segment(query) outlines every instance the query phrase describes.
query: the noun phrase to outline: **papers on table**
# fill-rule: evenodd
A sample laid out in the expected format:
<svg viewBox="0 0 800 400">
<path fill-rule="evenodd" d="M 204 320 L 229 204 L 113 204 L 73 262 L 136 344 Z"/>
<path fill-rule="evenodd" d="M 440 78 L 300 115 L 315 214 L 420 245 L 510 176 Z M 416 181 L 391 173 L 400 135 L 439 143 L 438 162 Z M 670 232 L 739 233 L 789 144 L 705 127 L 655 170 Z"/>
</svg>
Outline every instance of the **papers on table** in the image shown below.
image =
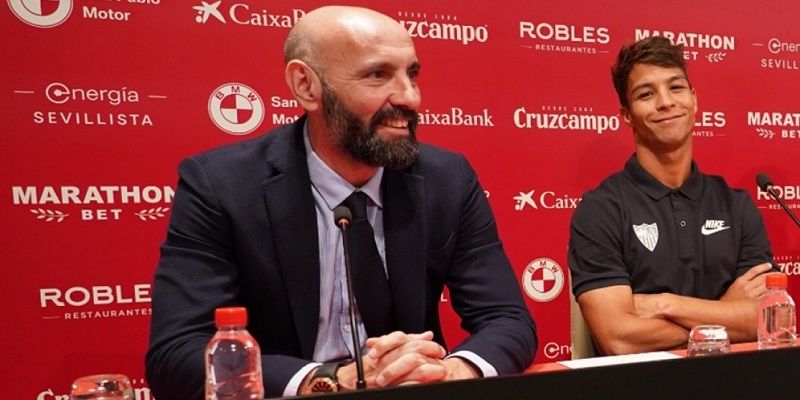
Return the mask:
<svg viewBox="0 0 800 400">
<path fill-rule="evenodd" d="M 680 356 L 667 352 L 662 351 L 660 352 L 654 352 L 634 354 L 624 355 L 589 358 L 576 360 L 560 361 L 559 363 L 571 369 L 605 366 L 654 361 L 681 358 Z"/>
</svg>

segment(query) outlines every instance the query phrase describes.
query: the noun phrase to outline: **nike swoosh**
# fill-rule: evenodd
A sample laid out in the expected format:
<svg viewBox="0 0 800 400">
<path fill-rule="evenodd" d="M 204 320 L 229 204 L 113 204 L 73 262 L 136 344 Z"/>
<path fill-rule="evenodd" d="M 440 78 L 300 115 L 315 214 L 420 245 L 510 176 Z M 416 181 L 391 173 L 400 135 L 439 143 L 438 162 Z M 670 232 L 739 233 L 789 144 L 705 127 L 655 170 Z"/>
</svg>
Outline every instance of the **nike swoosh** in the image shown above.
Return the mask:
<svg viewBox="0 0 800 400">
<path fill-rule="evenodd" d="M 702 227 L 701 232 L 704 235 L 708 236 L 716 233 L 730 228 L 730 226 L 722 226 L 724 227 L 720 227 L 709 229 L 705 228 L 707 227 Z"/>
</svg>

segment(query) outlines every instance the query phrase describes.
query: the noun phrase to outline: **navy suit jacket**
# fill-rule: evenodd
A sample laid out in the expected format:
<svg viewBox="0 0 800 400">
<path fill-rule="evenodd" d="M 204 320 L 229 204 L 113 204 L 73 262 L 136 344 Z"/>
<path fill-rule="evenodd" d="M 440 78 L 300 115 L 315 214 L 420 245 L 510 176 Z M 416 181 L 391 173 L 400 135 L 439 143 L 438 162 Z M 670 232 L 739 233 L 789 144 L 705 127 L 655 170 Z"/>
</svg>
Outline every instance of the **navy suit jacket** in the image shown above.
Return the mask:
<svg viewBox="0 0 800 400">
<path fill-rule="evenodd" d="M 280 396 L 291 377 L 312 358 L 318 326 L 320 292 L 317 223 L 303 139 L 303 117 L 297 123 L 279 128 L 255 139 L 227 146 L 184 160 L 179 167 L 179 180 L 168 230 L 152 291 L 152 319 L 150 345 L 146 356 L 146 376 L 156 398 L 173 400 L 202 398 L 204 387 L 204 348 L 215 332 L 213 312 L 216 307 L 240 305 L 249 309 L 248 329 L 261 346 L 265 390 L 268 396 Z M 420 153 L 413 165 L 403 171 L 386 170 L 382 182 L 386 261 L 398 329 L 412 334 L 431 329 L 437 341 L 444 345 L 438 314 L 439 299 L 444 285 L 448 286 L 453 307 L 462 319 L 462 327 L 472 334 L 454 350 L 469 350 L 482 357 L 501 373 L 521 372 L 531 363 L 536 350 L 535 326 L 521 297 L 518 284 L 498 237 L 494 218 L 473 170 L 462 156 L 422 144 Z"/>
</svg>

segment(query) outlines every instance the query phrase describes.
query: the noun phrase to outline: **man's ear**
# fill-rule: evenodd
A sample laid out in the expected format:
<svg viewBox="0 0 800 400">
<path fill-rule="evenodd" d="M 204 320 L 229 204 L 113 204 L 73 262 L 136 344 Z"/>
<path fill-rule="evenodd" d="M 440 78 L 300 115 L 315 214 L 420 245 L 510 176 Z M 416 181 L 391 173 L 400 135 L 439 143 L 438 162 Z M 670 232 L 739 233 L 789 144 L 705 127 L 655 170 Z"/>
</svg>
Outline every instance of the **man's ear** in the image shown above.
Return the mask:
<svg viewBox="0 0 800 400">
<path fill-rule="evenodd" d="M 628 108 L 623 106 L 624 107 L 620 107 L 620 114 L 622 117 L 625 123 L 629 125 L 631 124 L 630 112 Z"/>
<path fill-rule="evenodd" d="M 322 83 L 319 76 L 309 65 L 302 61 L 297 59 L 291 61 L 286 65 L 285 72 L 285 78 L 288 86 L 294 97 L 298 102 L 306 111 L 311 112 L 318 110 L 321 106 L 322 87 Z"/>
</svg>

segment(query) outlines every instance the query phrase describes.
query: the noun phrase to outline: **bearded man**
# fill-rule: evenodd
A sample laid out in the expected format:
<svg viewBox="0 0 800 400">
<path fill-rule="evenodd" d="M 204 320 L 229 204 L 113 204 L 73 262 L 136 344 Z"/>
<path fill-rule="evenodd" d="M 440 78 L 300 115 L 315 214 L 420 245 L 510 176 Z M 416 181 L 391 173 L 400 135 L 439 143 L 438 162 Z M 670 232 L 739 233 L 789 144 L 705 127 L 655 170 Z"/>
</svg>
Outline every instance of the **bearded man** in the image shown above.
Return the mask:
<svg viewBox="0 0 800 400">
<path fill-rule="evenodd" d="M 369 235 L 364 248 L 351 251 L 358 329 L 361 333 L 367 386 L 373 387 L 468 378 L 520 372 L 532 362 L 536 349 L 536 329 L 497 234 L 494 218 L 473 169 L 462 156 L 416 142 L 415 134 L 421 97 L 417 81 L 420 67 L 411 38 L 401 25 L 387 16 L 368 9 L 336 6 L 317 9 L 304 16 L 289 33 L 284 47 L 286 83 L 306 114 L 293 124 L 276 129 L 256 139 L 217 149 L 185 160 L 179 167 L 180 177 L 169 228 L 153 286 L 151 339 L 146 362 L 148 382 L 155 396 L 167 400 L 203 398 L 204 349 L 214 332 L 213 312 L 218 307 L 240 305 L 249 309 L 248 329 L 261 346 L 264 385 L 268 397 L 308 393 L 317 378 L 326 378 L 325 390 L 347 390 L 355 387 L 354 351 L 349 330 L 348 301 L 341 231 L 334 222 L 334 210 L 343 203 L 353 210 L 353 230 L 360 218 Z M 470 336 L 450 352 L 445 345 L 439 321 L 438 306 L 443 287 L 447 285 L 453 306 Z"/>
</svg>

